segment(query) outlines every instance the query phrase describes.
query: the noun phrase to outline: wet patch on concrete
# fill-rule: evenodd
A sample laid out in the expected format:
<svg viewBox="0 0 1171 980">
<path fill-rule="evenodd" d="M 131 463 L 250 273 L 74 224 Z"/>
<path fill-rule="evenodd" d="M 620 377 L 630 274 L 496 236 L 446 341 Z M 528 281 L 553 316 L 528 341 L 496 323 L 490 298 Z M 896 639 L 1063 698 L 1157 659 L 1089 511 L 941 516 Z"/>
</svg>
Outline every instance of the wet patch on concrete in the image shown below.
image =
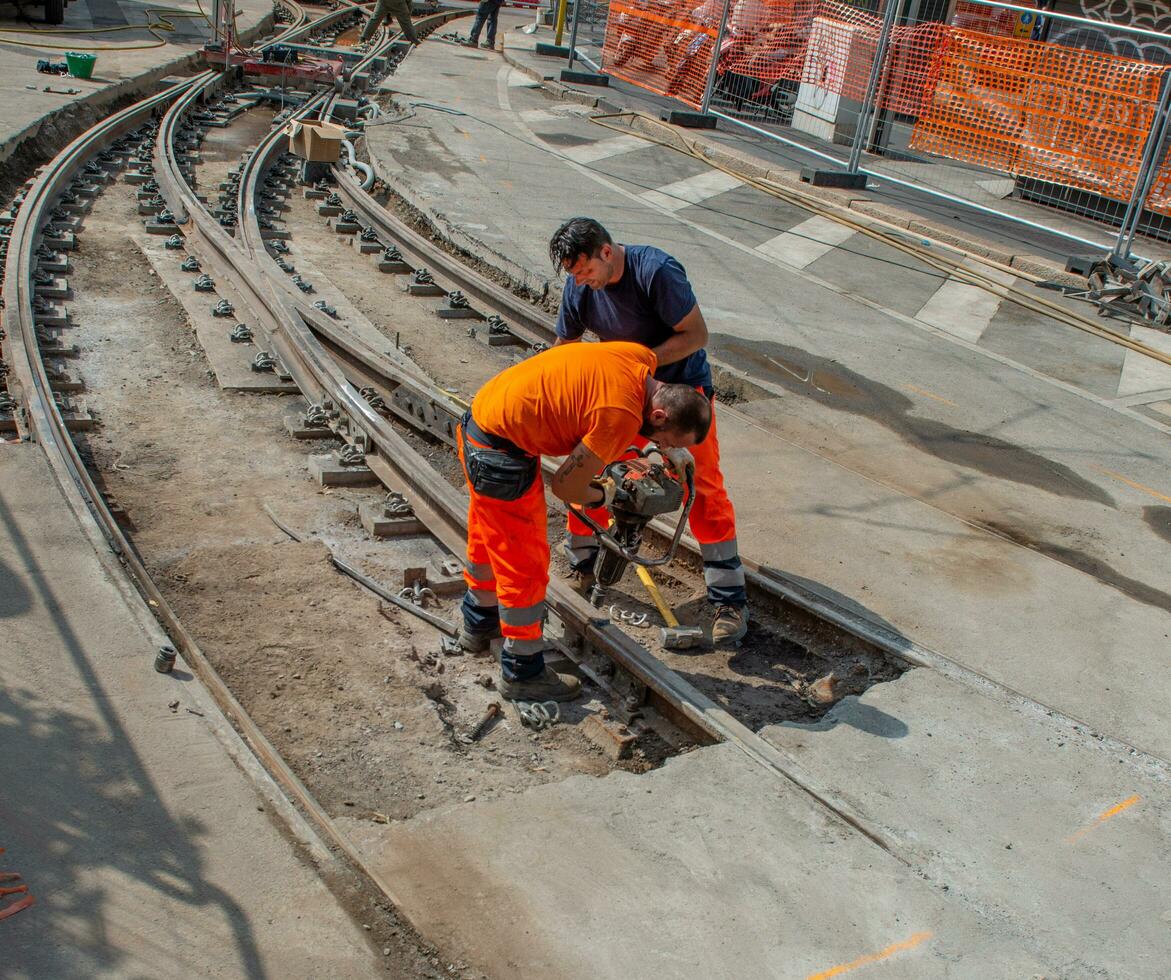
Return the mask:
<svg viewBox="0 0 1171 980">
<path fill-rule="evenodd" d="M 1171 543 L 1171 507 L 1159 506 L 1150 506 L 1143 509 L 1143 517 L 1148 526 L 1162 539 Z"/>
<path fill-rule="evenodd" d="M 1124 575 L 1104 561 L 1067 546 L 1037 539 L 1018 528 L 995 521 L 974 521 L 977 526 L 1058 561 L 1089 575 L 1103 584 L 1141 603 L 1171 612 L 1171 594 Z M 1171 511 L 1171 508 L 1147 508 L 1147 510 L 1162 510 Z M 1171 535 L 1170 529 L 1165 534 Z"/>
<path fill-rule="evenodd" d="M 893 432 L 907 443 L 946 462 L 969 468 L 999 479 L 1030 486 L 1061 496 L 1115 506 L 1110 494 L 1066 466 L 997 437 L 954 427 L 945 423 L 915 415 L 916 404 L 907 395 L 846 368 L 836 362 L 813 355 L 803 349 L 773 342 L 749 341 L 724 334 L 712 334 L 710 346 L 723 361 L 736 368 L 833 409 L 869 418 Z"/>
</svg>

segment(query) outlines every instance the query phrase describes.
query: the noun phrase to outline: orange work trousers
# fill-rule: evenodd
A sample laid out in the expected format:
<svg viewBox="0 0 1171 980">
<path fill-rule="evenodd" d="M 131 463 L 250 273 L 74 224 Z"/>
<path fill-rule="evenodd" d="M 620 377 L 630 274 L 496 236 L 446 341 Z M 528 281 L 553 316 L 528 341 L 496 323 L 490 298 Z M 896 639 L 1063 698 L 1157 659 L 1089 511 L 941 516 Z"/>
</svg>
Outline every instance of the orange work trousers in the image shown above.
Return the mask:
<svg viewBox="0 0 1171 980">
<path fill-rule="evenodd" d="M 464 575 L 469 591 L 468 600 L 484 612 L 498 605 L 501 633 L 514 648 L 517 641 L 541 641 L 550 558 L 547 531 L 547 512 L 543 482 L 539 473 L 528 490 L 517 500 L 503 501 L 477 493 L 468 481 L 462 439 L 457 432 L 457 444 L 470 496 L 468 509 L 467 566 Z M 521 642 L 517 651 L 529 652 L 530 643 Z"/>
<path fill-rule="evenodd" d="M 697 541 L 704 547 L 736 541 L 736 530 L 734 509 L 726 491 L 721 469 L 716 420 L 715 402 L 712 398 L 712 426 L 703 442 L 690 448 L 696 464 L 695 479 L 695 500 L 689 516 L 689 526 Z M 598 546 L 589 527 L 570 509 L 568 519 L 568 538 L 566 544 L 566 553 L 575 567 L 590 558 Z M 606 508 L 595 508 L 587 512 L 594 521 L 604 527 L 610 522 Z M 642 449 L 650 440 L 639 436 L 634 443 Z"/>
</svg>

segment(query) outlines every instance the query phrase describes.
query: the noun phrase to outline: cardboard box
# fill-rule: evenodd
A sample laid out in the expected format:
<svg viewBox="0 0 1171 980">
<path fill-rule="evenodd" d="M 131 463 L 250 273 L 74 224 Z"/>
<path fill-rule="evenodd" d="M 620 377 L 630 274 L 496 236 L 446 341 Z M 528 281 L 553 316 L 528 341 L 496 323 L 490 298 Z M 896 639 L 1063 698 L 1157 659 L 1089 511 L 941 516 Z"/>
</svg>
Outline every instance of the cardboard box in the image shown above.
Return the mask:
<svg viewBox="0 0 1171 980">
<path fill-rule="evenodd" d="M 342 127 L 325 122 L 295 120 L 289 123 L 285 130 L 289 137 L 289 150 L 297 156 L 310 161 L 321 162 L 335 162 L 340 159 L 341 145 L 346 130 Z"/>
</svg>

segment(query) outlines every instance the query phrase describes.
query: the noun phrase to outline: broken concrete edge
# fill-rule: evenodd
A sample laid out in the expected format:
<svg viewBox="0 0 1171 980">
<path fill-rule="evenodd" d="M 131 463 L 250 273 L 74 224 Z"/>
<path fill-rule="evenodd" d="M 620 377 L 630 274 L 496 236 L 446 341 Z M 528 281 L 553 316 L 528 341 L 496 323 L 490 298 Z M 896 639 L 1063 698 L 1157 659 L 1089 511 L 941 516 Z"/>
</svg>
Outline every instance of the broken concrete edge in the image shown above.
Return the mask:
<svg viewBox="0 0 1171 980">
<path fill-rule="evenodd" d="M 876 202 L 849 190 L 821 188 L 824 195 L 840 199 L 834 203 L 844 210 L 851 210 L 967 253 L 973 259 L 1019 273 L 1022 277 L 1048 280 L 1079 288 L 1085 287 L 1084 280 L 1070 274 L 1044 257 L 1028 253 L 1009 252 L 974 237 L 922 219 L 916 214 Z M 753 178 L 768 180 L 807 195 L 809 189 L 802 185 L 796 173 L 777 169 L 770 162 L 688 130 L 689 139 L 702 146 L 709 159 Z M 607 113 L 624 113 L 632 110 L 549 79 L 540 72 L 511 56 L 506 48 L 503 53 L 507 63 L 545 88 L 551 95 Z M 636 132 L 650 131 L 644 116 L 631 115 L 631 129 Z"/>
<path fill-rule="evenodd" d="M 35 155 L 49 159 L 93 124 L 86 122 L 87 110 L 102 110 L 113 107 L 115 103 L 140 97 L 169 75 L 201 67 L 202 51 L 194 50 L 133 76 L 106 85 L 82 97 L 73 100 L 47 113 L 0 141 L 0 164 L 5 164 L 24 149 L 29 142 L 37 140 L 49 130 L 55 130 L 52 152 L 47 154 L 43 150 Z M 240 39 L 243 44 L 250 44 L 258 37 L 270 31 L 274 25 L 273 13 L 269 11 L 252 27 L 241 33 Z"/>
</svg>

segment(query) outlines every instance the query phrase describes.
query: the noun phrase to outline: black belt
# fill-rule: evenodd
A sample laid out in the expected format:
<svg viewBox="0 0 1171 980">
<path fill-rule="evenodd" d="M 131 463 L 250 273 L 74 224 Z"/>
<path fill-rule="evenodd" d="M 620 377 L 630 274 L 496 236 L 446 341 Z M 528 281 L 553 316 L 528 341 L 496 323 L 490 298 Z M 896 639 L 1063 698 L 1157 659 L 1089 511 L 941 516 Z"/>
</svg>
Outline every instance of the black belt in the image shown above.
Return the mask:
<svg viewBox="0 0 1171 980">
<path fill-rule="evenodd" d="M 532 458 L 533 454 L 522 449 L 506 438 L 485 431 L 476 423 L 470 410 L 467 410 L 461 420 L 464 433 L 471 439 L 494 450 L 519 458 Z"/>
</svg>

